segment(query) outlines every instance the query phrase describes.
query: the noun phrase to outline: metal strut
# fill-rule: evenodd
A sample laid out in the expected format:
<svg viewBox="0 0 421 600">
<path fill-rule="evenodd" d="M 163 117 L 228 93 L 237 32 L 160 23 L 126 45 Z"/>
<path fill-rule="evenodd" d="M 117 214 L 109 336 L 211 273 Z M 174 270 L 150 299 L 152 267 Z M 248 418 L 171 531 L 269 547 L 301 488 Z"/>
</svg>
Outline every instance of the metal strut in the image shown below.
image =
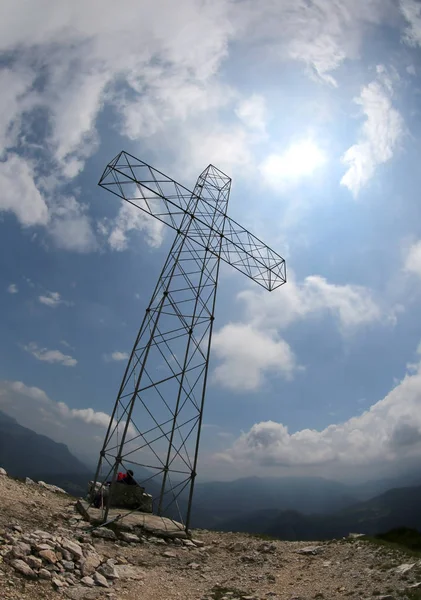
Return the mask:
<svg viewBox="0 0 421 600">
<path fill-rule="evenodd" d="M 177 232 L 146 312 L 129 358 L 101 451 L 94 482 L 98 482 L 103 465 L 108 465 L 107 479 L 111 477 L 111 487 L 106 502 L 104 520 L 107 521 L 113 489 L 119 469 L 134 469 L 137 482 L 153 495 L 155 512 L 179 520 L 189 529 L 203 415 L 220 261 L 225 261 L 270 291 L 286 282 L 285 261 L 256 237 L 226 215 L 232 179 L 211 165 L 201 173 L 192 191 L 127 153 L 122 151 L 105 169 L 98 184 L 145 212 L 145 220 L 154 217 L 167 224 Z"/>
</svg>

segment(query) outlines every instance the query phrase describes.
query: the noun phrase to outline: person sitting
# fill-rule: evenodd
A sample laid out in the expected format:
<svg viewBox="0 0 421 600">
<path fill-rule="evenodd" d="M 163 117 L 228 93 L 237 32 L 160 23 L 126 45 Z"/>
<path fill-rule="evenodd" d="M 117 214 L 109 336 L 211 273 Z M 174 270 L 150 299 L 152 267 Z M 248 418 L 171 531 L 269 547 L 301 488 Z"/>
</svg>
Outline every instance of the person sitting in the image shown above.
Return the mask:
<svg viewBox="0 0 421 600">
<path fill-rule="evenodd" d="M 137 485 L 137 483 L 135 480 L 133 475 L 134 475 L 132 470 L 128 470 L 123 481 L 126 485 Z"/>
</svg>

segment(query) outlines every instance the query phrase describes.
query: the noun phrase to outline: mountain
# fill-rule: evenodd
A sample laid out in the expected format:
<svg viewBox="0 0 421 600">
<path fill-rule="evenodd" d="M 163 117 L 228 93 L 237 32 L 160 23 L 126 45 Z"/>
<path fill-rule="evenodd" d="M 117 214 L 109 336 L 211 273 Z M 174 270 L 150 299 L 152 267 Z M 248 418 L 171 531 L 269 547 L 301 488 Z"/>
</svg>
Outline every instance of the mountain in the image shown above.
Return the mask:
<svg viewBox="0 0 421 600">
<path fill-rule="evenodd" d="M 421 529 L 421 513 L 419 509 L 421 498 L 421 486 L 393 489 L 367 501 L 357 503 L 351 507 L 333 513 L 329 515 L 305 515 L 296 511 L 268 510 L 256 511 L 227 520 L 223 523 L 219 523 L 218 527 L 222 530 L 265 534 L 285 540 L 318 540 L 338 538 L 345 536 L 352 532 L 364 533 L 372 535 L 395 528 L 402 527 Z"/>
<path fill-rule="evenodd" d="M 41 480 L 58 485 L 71 493 L 86 494 L 87 484 L 92 475 L 91 471 L 80 461 L 72 455 L 66 445 L 56 442 L 45 436 L 40 435 L 29 429 L 20 425 L 17 421 L 0 411 L 0 465 L 6 469 L 11 475 L 18 477 L 29 477 L 37 480 Z"/>
<path fill-rule="evenodd" d="M 359 498 L 352 493 L 352 489 L 341 483 L 317 477 L 296 477 L 270 478 L 248 477 L 229 482 L 214 482 L 198 483 L 195 488 L 192 522 L 193 527 L 214 528 L 225 521 L 252 512 L 263 510 L 294 510 L 304 513 L 330 513 L 355 504 Z"/>
</svg>

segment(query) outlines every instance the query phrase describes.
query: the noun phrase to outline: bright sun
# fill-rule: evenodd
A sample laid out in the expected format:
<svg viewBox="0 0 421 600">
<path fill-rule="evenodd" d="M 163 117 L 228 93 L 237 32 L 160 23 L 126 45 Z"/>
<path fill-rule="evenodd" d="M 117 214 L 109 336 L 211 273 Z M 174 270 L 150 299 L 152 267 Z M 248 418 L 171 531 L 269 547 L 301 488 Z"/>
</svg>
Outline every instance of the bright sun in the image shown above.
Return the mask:
<svg viewBox="0 0 421 600">
<path fill-rule="evenodd" d="M 325 161 L 325 157 L 322 151 L 311 141 L 302 141 L 291 146 L 285 153 L 282 158 L 284 163 L 285 170 L 290 173 L 291 176 L 311 175 L 315 169 L 322 165 Z"/>
<path fill-rule="evenodd" d="M 291 145 L 283 154 L 273 154 L 267 157 L 261 168 L 268 181 L 274 185 L 278 185 L 293 180 L 313 174 L 315 170 L 323 165 L 326 161 L 326 157 L 324 153 L 315 143 L 310 140 L 304 140 Z"/>
</svg>

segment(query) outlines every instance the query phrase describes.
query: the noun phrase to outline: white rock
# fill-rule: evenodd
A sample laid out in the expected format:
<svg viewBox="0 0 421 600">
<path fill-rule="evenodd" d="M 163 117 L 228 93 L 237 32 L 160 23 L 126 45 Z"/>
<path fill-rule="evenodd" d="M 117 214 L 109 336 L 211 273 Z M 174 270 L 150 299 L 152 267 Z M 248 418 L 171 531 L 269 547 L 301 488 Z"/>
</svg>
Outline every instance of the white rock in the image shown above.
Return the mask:
<svg viewBox="0 0 421 600">
<path fill-rule="evenodd" d="M 97 585 L 108 588 L 109 586 L 109 584 L 106 578 L 100 573 L 96 572 L 95 574 L 94 572 L 93 578 Z"/>
<path fill-rule="evenodd" d="M 125 579 L 140 580 L 144 579 L 145 575 L 144 571 L 135 566 L 126 564 L 120 564 L 115 566 L 115 568 L 119 577 Z"/>
<path fill-rule="evenodd" d="M 178 555 L 174 552 L 170 551 L 167 551 L 163 553 L 163 556 L 167 558 L 176 558 L 177 556 Z"/>
<path fill-rule="evenodd" d="M 193 542 L 195 546 L 200 548 L 201 547 L 205 546 L 205 542 L 201 540 L 195 539 L 190 540 Z"/>
<path fill-rule="evenodd" d="M 320 554 L 323 550 L 324 549 L 320 546 L 310 546 L 297 550 L 297 553 L 304 555 L 313 555 Z"/>
<path fill-rule="evenodd" d="M 50 539 L 52 536 L 53 535 L 48 532 L 46 532 L 42 530 L 37 530 L 33 532 L 33 536 L 38 538 L 45 539 Z"/>
<path fill-rule="evenodd" d="M 7 476 L 7 473 L 5 469 L 0 467 L 0 476 Z"/>
<path fill-rule="evenodd" d="M 81 579 L 81 582 L 85 585 L 89 587 L 93 587 L 95 584 L 95 582 L 93 578 L 89 576 L 86 576 Z"/>
<path fill-rule="evenodd" d="M 414 567 L 416 563 L 404 563 L 400 565 L 395 569 L 395 572 L 399 574 L 403 574 L 409 571 Z"/>
<path fill-rule="evenodd" d="M 26 476 L 24 484 L 25 483 L 27 485 L 36 485 L 36 482 L 31 479 L 32 478 L 27 477 Z"/>
</svg>

